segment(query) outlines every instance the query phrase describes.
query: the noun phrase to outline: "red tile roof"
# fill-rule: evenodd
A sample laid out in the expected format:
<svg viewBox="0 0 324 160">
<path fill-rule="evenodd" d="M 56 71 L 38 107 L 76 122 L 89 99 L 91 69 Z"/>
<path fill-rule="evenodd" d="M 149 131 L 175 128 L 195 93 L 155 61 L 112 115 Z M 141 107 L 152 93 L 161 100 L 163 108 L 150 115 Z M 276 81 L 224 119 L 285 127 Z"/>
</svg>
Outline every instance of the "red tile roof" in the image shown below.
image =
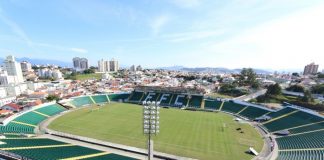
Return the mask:
<svg viewBox="0 0 324 160">
<path fill-rule="evenodd" d="M 8 103 L 10 104 L 6 104 L 5 106 L 9 106 L 17 110 L 21 109 L 22 107 L 18 105 L 13 103 Z"/>
</svg>

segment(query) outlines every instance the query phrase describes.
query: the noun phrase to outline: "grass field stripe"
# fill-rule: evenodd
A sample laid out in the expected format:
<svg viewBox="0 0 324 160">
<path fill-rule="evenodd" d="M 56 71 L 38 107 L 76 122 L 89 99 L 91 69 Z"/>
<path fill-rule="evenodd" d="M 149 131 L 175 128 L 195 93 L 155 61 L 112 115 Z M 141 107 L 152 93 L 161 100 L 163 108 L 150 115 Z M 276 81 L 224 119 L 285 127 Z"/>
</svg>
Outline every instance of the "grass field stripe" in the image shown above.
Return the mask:
<svg viewBox="0 0 324 160">
<path fill-rule="evenodd" d="M 224 102 L 223 100 L 219 109 L 219 111 L 221 111 L 224 104 Z"/>
<path fill-rule="evenodd" d="M 21 147 L 5 148 L 0 148 L 2 150 L 10 151 L 11 150 L 20 150 L 35 149 L 50 148 L 62 147 L 75 146 L 72 144 L 65 144 L 61 145 L 53 145 L 41 146 L 37 146 Z"/>
<path fill-rule="evenodd" d="M 33 110 L 35 111 L 31 111 L 33 112 L 46 117 L 50 117 L 50 116 L 40 112 Z"/>
<path fill-rule="evenodd" d="M 24 125 L 33 127 L 37 127 L 38 126 L 34 125 L 22 122 L 16 121 L 10 121 L 13 123 Z"/>
<path fill-rule="evenodd" d="M 101 152 L 103 153 L 92 154 L 81 156 L 68 158 L 62 159 L 60 160 L 77 160 L 90 158 L 95 157 L 106 155 L 111 153 L 105 152 Z"/>
<path fill-rule="evenodd" d="M 281 152 L 297 151 L 307 151 L 320 150 L 324 150 L 324 148 L 306 148 L 304 149 L 290 149 L 278 150 Z"/>
<path fill-rule="evenodd" d="M 301 126 L 291 127 L 291 128 L 288 128 L 284 130 L 292 130 L 292 129 L 301 128 L 301 127 L 306 127 L 306 126 L 314 125 L 314 124 L 323 123 L 324 121 L 314 122 L 314 123 L 309 123 L 310 124 L 300 125 Z M 271 132 L 271 133 L 276 132 L 276 131 Z M 278 130 L 277 130 L 278 131 Z"/>
<path fill-rule="evenodd" d="M 97 104 L 96 103 L 92 97 L 93 96 L 89 96 L 89 97 L 93 103 L 93 104 Z"/>
<path fill-rule="evenodd" d="M 111 102 L 110 98 L 107 94 L 106 96 L 109 103 Z"/>
<path fill-rule="evenodd" d="M 262 123 L 263 125 L 277 120 L 291 115 L 296 113 L 300 111 L 298 110 L 291 112 L 278 117 L 270 120 L 264 123 Z"/>
<path fill-rule="evenodd" d="M 239 114 L 248 108 L 248 106 L 247 106 L 241 110 L 237 113 L 236 112 L 237 116 Z"/>
</svg>

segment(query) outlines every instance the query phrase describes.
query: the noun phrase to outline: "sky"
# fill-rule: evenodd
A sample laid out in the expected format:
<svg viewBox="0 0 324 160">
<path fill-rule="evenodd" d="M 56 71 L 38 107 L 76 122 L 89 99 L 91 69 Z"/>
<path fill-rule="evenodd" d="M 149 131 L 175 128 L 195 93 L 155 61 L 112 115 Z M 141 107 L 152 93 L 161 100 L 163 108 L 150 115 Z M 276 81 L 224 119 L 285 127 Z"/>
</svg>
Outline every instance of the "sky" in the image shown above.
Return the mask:
<svg viewBox="0 0 324 160">
<path fill-rule="evenodd" d="M 274 70 L 302 70 L 305 65 L 314 62 L 324 69 L 324 0 L 318 0 L 169 0 L 57 0 L 53 1 L 47 0 L 0 0 L 0 54 L 3 58 L 7 55 L 13 55 L 17 57 L 23 57 L 58 60 L 72 63 L 72 58 L 77 56 L 88 58 L 91 65 L 96 65 L 98 60 L 116 58 L 123 66 L 140 65 L 150 68 L 171 66 L 202 67 L 219 67 L 236 68 L 249 67 Z"/>
</svg>

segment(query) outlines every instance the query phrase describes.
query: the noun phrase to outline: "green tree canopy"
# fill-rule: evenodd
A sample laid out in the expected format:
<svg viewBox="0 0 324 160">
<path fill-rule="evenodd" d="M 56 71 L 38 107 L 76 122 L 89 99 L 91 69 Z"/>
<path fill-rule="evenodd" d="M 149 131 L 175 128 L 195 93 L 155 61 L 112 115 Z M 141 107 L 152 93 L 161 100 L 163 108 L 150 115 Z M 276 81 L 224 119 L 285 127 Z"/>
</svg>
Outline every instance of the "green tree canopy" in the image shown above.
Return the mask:
<svg viewBox="0 0 324 160">
<path fill-rule="evenodd" d="M 305 90 L 305 88 L 303 86 L 299 85 L 293 85 L 285 89 L 288 91 L 297 92 L 304 92 Z"/>
<path fill-rule="evenodd" d="M 53 100 L 58 101 L 60 98 L 56 95 L 48 95 L 46 98 L 47 101 L 55 101 Z"/>
<path fill-rule="evenodd" d="M 239 76 L 239 84 L 242 85 L 247 85 L 252 87 L 253 88 L 258 88 L 260 86 L 258 81 L 256 79 L 256 74 L 252 68 L 243 68 Z"/>
<path fill-rule="evenodd" d="M 268 86 L 267 90 L 266 95 L 280 95 L 282 93 L 282 89 L 278 83 L 271 85 Z"/>
</svg>

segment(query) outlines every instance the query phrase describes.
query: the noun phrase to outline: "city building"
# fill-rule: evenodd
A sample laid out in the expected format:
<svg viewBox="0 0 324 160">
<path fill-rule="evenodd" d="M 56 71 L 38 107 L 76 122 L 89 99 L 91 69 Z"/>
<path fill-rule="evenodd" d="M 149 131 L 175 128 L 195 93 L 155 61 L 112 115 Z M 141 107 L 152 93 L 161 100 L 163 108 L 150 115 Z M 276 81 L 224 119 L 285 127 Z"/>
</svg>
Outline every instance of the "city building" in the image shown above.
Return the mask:
<svg viewBox="0 0 324 160">
<path fill-rule="evenodd" d="M 22 72 L 27 72 L 32 71 L 32 67 L 31 63 L 27 62 L 28 61 L 24 61 L 20 63 Z"/>
<path fill-rule="evenodd" d="M 136 65 L 132 65 L 130 68 L 131 73 L 132 72 L 134 72 L 138 69 L 134 66 Z"/>
<path fill-rule="evenodd" d="M 76 71 L 83 71 L 89 68 L 88 61 L 88 59 L 84 58 L 75 57 L 74 59 L 73 57 L 73 66 Z"/>
<path fill-rule="evenodd" d="M 1 87 L 0 88 L 0 98 L 4 98 L 7 97 L 7 93 L 5 88 Z"/>
<path fill-rule="evenodd" d="M 38 72 L 37 73 L 40 78 L 46 78 L 44 79 L 53 78 L 55 80 L 59 80 L 63 79 L 63 75 L 59 69 L 43 68 L 42 69 L 38 69 Z"/>
<path fill-rule="evenodd" d="M 107 61 L 102 59 L 98 61 L 98 71 L 101 72 L 110 72 L 110 68 L 109 61 Z"/>
<path fill-rule="evenodd" d="M 136 68 L 137 71 L 142 71 L 143 70 L 141 66 L 142 65 L 138 65 Z"/>
<path fill-rule="evenodd" d="M 117 72 L 119 69 L 119 64 L 117 60 L 113 59 L 110 61 L 109 60 L 110 71 L 113 72 Z"/>
<path fill-rule="evenodd" d="M 316 74 L 318 71 L 319 65 L 314 64 L 316 63 L 312 63 L 310 64 L 305 66 L 303 74 L 306 75 Z"/>
<path fill-rule="evenodd" d="M 8 55 L 4 62 L 4 68 L 7 72 L 8 77 L 9 76 L 12 76 L 13 78 L 13 83 L 18 84 L 24 82 L 23 75 L 20 63 L 19 63 L 16 61 L 14 56 L 10 55 L 9 57 Z M 7 82 L 10 83 L 12 82 Z"/>
</svg>

